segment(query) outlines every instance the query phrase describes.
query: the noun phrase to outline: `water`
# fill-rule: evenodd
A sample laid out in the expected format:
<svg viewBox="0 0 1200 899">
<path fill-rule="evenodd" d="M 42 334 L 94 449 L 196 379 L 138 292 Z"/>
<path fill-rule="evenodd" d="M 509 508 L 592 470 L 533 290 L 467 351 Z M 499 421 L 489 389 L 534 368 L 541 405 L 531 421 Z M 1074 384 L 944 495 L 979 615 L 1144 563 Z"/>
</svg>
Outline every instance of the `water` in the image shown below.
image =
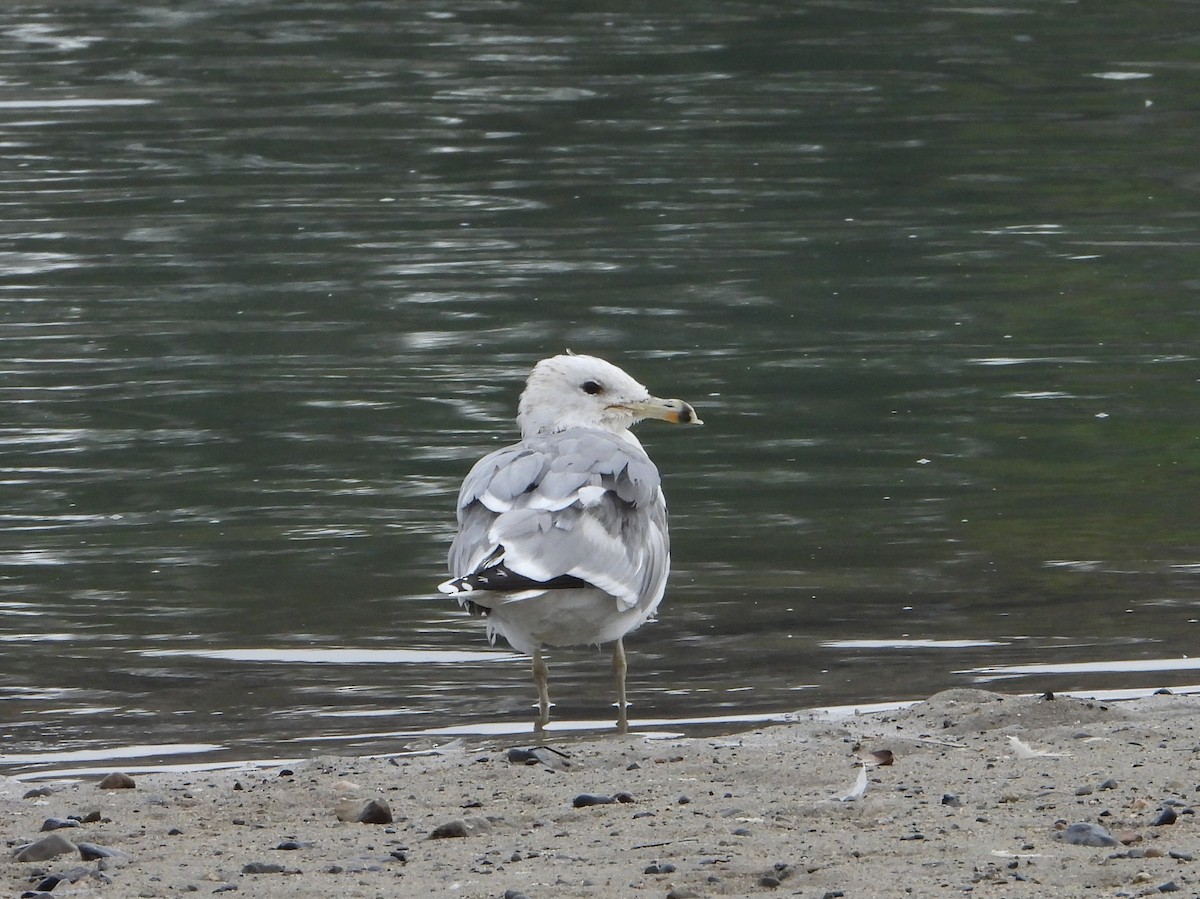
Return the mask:
<svg viewBox="0 0 1200 899">
<path fill-rule="evenodd" d="M 687 431 L 646 423 L 641 436 L 663 471 L 672 512 L 675 574 L 659 621 L 629 638 L 632 718 L 677 730 L 819 706 L 913 699 L 947 687 L 981 684 L 1023 691 L 1194 685 L 1200 555 L 1197 443 L 1197 67 L 1172 2 L 1114 8 L 731 3 L 613 10 L 520 2 L 316 3 L 10 4 L 0 16 L 0 136 L 4 149 L 0 254 L 0 728 L 6 772 L 392 751 L 416 739 L 529 732 L 533 692 L 525 660 L 497 646 L 432 588 L 442 577 L 457 484 L 477 455 L 513 439 L 514 402 L 530 364 L 565 347 L 609 357 L 661 394 L 691 400 L 707 426 Z M 565 731 L 609 721 L 607 654 L 584 648 L 552 654 L 551 689 Z"/>
</svg>

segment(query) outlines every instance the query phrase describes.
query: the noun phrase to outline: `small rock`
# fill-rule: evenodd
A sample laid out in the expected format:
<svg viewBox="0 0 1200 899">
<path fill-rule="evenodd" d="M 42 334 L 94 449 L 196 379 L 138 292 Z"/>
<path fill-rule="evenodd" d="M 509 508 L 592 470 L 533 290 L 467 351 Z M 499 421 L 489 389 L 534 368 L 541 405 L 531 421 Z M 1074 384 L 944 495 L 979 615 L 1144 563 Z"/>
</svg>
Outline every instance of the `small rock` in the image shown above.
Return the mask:
<svg viewBox="0 0 1200 899">
<path fill-rule="evenodd" d="M 684 888 L 674 888 L 668 892 L 666 899 L 700 899 L 700 894 L 694 891 Z"/>
<path fill-rule="evenodd" d="M 23 862 L 46 861 L 64 854 L 74 852 L 76 848 L 75 844 L 60 835 L 53 833 L 37 841 L 14 850 L 13 856 L 16 861 Z"/>
<path fill-rule="evenodd" d="M 314 844 L 310 841 L 303 841 L 292 839 L 280 842 L 275 848 L 281 851 L 294 851 L 311 848 Z"/>
<path fill-rule="evenodd" d="M 518 890 L 510 889 L 505 891 L 504 895 L 504 899 L 528 899 L 525 893 Z"/>
<path fill-rule="evenodd" d="M 624 792 L 619 792 L 611 796 L 591 794 L 581 794 L 575 797 L 573 801 L 573 807 L 580 808 L 598 805 L 604 805 L 616 803 L 631 803 L 634 801 L 632 796 L 628 793 Z"/>
<path fill-rule="evenodd" d="M 1157 818 L 1152 822 L 1152 826 L 1162 826 L 1175 824 L 1179 816 L 1172 807 L 1166 806 L 1161 811 Z"/>
<path fill-rule="evenodd" d="M 491 829 L 491 823 L 487 818 L 473 817 L 458 819 L 436 826 L 427 839 L 465 838 L 487 832 Z"/>
<path fill-rule="evenodd" d="M 845 895 L 843 891 L 839 890 L 831 890 L 824 893 L 822 899 L 842 899 Z"/>
<path fill-rule="evenodd" d="M 62 875 L 52 874 L 41 881 L 35 888 L 36 891 L 48 893 L 53 891 L 61 881 L 68 879 Z"/>
<path fill-rule="evenodd" d="M 571 762 L 566 754 L 548 747 L 535 747 L 531 748 L 513 748 L 509 750 L 506 757 L 509 763 L 531 765 L 541 764 L 553 769 L 570 768 Z"/>
<path fill-rule="evenodd" d="M 1098 847 L 1111 847 L 1116 846 L 1118 842 L 1109 831 L 1098 825 L 1082 822 L 1069 825 L 1063 830 L 1058 832 L 1057 836 L 1063 841 L 1071 845 Z"/>
<path fill-rule="evenodd" d="M 43 798 L 53 794 L 53 790 L 48 786 L 41 786 L 28 790 L 21 798 L 26 799 Z"/>
<path fill-rule="evenodd" d="M 132 856 L 122 851 L 84 842 L 80 842 L 77 847 L 81 857 L 84 861 L 96 861 L 102 859 L 113 859 L 121 861 L 131 860 Z"/>
<path fill-rule="evenodd" d="M 1163 884 L 1158 887 L 1158 892 L 1162 893 L 1175 892 L 1181 889 L 1177 883 L 1173 881 L 1170 881 Z"/>
<path fill-rule="evenodd" d="M 47 818 L 40 829 L 41 833 L 65 828 L 71 828 L 80 826 L 80 822 L 76 820 L 55 818 Z"/>
<path fill-rule="evenodd" d="M 270 874 L 287 873 L 287 869 L 284 865 L 276 863 L 260 862 L 251 862 L 244 865 L 242 869 L 242 873 L 247 874 Z"/>
<path fill-rule="evenodd" d="M 1115 779 L 1110 778 L 1105 780 L 1096 788 L 1101 791 L 1110 791 L 1118 788 L 1119 784 Z"/>
<path fill-rule="evenodd" d="M 389 824 L 394 820 L 388 803 L 382 799 L 359 800 L 355 799 L 345 799 L 338 803 L 334 810 L 338 821 L 373 824 Z"/>
<path fill-rule="evenodd" d="M 643 873 L 649 875 L 669 874 L 676 872 L 677 868 L 673 863 L 663 863 L 655 862 L 645 868 Z"/>
<path fill-rule="evenodd" d="M 510 763 L 532 765 L 543 763 L 543 759 L 539 754 L 537 749 L 525 748 L 512 748 L 508 750 L 507 759 Z"/>
<path fill-rule="evenodd" d="M 118 772 L 107 774 L 97 785 L 99 789 L 107 790 L 120 789 L 134 789 L 136 786 L 134 779 L 126 774 Z"/>
<path fill-rule="evenodd" d="M 1194 860 L 1194 857 L 1192 853 L 1176 851 L 1170 851 L 1168 854 L 1170 858 L 1181 861 L 1190 862 Z"/>
<path fill-rule="evenodd" d="M 360 823 L 373 824 L 388 824 L 394 821 L 390 807 L 384 799 L 372 799 L 367 801 L 357 819 Z"/>
<path fill-rule="evenodd" d="M 942 796 L 941 804 L 949 807 L 958 808 L 962 807 L 962 802 L 956 794 L 947 793 Z"/>
</svg>

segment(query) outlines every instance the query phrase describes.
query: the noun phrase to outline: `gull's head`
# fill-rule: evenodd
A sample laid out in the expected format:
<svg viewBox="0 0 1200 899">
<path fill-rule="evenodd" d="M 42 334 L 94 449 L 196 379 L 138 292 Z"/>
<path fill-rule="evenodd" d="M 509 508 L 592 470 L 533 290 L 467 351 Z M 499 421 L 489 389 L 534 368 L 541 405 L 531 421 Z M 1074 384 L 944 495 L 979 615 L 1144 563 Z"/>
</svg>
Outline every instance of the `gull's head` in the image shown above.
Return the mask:
<svg viewBox="0 0 1200 899">
<path fill-rule="evenodd" d="M 574 427 L 597 428 L 620 433 L 644 418 L 654 418 L 674 423 L 702 424 L 691 405 L 677 399 L 662 399 L 652 396 L 644 386 L 618 367 L 594 356 L 566 354 L 542 360 L 533 368 L 519 402 L 518 419 L 523 437 L 559 431 Z"/>
</svg>

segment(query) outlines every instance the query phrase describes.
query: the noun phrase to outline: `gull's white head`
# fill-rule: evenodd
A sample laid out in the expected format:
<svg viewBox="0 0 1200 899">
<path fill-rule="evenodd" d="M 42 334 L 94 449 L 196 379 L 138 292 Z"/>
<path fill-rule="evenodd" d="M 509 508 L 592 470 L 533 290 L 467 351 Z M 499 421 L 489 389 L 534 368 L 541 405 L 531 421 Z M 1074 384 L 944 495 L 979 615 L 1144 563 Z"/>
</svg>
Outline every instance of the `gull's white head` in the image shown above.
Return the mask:
<svg viewBox="0 0 1200 899">
<path fill-rule="evenodd" d="M 598 428 L 620 434 L 642 419 L 655 418 L 675 423 L 702 424 L 691 405 L 677 399 L 660 399 L 652 396 L 646 388 L 618 367 L 594 356 L 566 354 L 539 361 L 532 370 L 520 399 L 517 416 L 523 437 L 559 431 L 574 427 Z"/>
</svg>

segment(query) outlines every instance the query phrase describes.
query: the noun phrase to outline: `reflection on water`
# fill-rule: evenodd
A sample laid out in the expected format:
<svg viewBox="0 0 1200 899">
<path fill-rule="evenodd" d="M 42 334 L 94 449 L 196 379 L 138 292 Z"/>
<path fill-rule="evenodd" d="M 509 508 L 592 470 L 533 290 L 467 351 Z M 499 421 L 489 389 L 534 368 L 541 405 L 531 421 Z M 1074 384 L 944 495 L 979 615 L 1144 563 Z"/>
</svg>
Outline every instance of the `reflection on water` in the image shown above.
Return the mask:
<svg viewBox="0 0 1200 899">
<path fill-rule="evenodd" d="M 0 11 L 4 211 L 0 228 L 0 729 L 12 769 L 125 757 L 140 746 L 170 763 L 392 750 L 411 735 L 525 733 L 533 699 L 527 660 L 487 643 L 481 628 L 438 594 L 459 480 L 478 455 L 512 438 L 515 397 L 531 363 L 566 347 L 610 357 L 660 393 L 688 397 L 709 424 L 700 435 L 643 430 L 671 498 L 675 572 L 660 620 L 629 638 L 632 715 L 665 728 L 764 720 L 797 708 L 906 700 L 995 675 L 1019 690 L 1131 689 L 1173 684 L 1194 652 L 1200 544 L 1195 540 L 1197 363 L 1195 166 L 1194 65 L 1170 8 L 989 10 L 985 8 L 797 6 L 748 2 L 676 12 L 536 8 L 524 3 L 142 5 L 101 2 L 58 7 L 18 2 Z M 582 647 L 551 657 L 556 720 L 584 730 L 609 720 L 606 654 Z"/>
</svg>

